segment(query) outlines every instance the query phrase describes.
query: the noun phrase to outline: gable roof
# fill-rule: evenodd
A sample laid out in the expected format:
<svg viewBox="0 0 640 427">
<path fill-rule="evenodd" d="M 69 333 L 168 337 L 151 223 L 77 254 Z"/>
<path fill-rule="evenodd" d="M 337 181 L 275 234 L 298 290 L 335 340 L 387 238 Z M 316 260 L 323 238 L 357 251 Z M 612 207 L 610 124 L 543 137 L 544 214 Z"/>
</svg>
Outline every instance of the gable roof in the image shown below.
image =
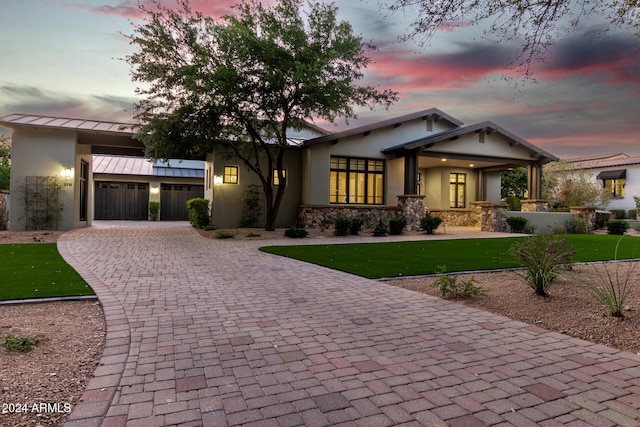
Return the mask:
<svg viewBox="0 0 640 427">
<path fill-rule="evenodd" d="M 552 161 L 558 161 L 557 157 L 534 145 L 504 128 L 490 121 L 484 121 L 482 122 L 438 133 L 384 149 L 382 153 L 395 153 L 407 150 L 412 150 L 420 148 L 428 148 L 439 142 L 458 139 L 461 136 L 482 131 L 489 133 L 487 134 L 495 133 L 499 134 L 507 139 L 510 145 L 521 145 L 537 156 L 538 160 L 546 163 Z"/>
<path fill-rule="evenodd" d="M 463 122 L 447 114 L 436 108 L 432 108 L 409 114 L 353 128 L 338 132 L 332 133 L 319 137 L 307 140 L 303 146 L 310 146 L 322 143 L 331 142 L 335 142 L 348 137 L 360 134 L 369 134 L 376 130 L 387 127 L 398 127 L 406 122 L 420 118 L 424 119 L 431 118 L 438 120 L 444 120 L 457 127 L 461 126 Z"/>
<path fill-rule="evenodd" d="M 111 121 L 102 121 L 38 115 L 16 114 L 11 114 L 6 116 L 0 117 L 0 124 L 10 128 L 17 125 L 44 128 L 73 130 L 79 132 L 96 133 L 131 136 L 135 133 L 133 124 Z"/>
</svg>

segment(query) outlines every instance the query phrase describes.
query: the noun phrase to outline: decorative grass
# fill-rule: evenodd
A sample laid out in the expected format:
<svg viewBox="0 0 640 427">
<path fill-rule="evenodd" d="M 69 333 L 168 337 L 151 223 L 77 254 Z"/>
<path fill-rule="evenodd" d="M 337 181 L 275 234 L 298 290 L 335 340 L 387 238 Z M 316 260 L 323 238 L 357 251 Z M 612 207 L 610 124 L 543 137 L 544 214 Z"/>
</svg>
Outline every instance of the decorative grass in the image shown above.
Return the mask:
<svg viewBox="0 0 640 427">
<path fill-rule="evenodd" d="M 0 300 L 26 299 L 50 297 L 56 297 L 90 295 L 94 295 L 94 291 L 62 258 L 57 250 L 56 244 L 34 243 L 36 244 L 0 244 Z"/>
<path fill-rule="evenodd" d="M 305 261 L 369 278 L 397 277 L 433 274 L 437 271 L 439 266 L 446 266 L 449 272 L 456 272 L 499 269 L 520 267 L 519 263 L 509 252 L 510 247 L 521 238 L 495 238 L 418 241 L 350 244 L 281 246 L 262 247 L 262 251 Z M 570 244 L 576 247 L 574 262 L 584 262 L 615 259 L 615 248 L 620 236 L 588 234 L 590 235 L 568 235 Z M 622 240 L 618 249 L 618 259 L 628 259 L 640 257 L 640 238 L 628 236 Z"/>
</svg>

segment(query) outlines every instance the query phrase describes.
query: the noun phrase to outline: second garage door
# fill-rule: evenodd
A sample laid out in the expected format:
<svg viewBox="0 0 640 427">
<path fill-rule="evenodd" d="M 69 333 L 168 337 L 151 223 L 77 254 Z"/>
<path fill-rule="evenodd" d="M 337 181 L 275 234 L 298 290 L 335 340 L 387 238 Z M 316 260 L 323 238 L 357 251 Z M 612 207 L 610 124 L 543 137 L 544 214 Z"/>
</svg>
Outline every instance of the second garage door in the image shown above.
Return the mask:
<svg viewBox="0 0 640 427">
<path fill-rule="evenodd" d="M 188 220 L 188 215 L 186 207 L 186 203 L 188 199 L 204 196 L 204 186 L 200 185 L 168 184 L 162 184 L 161 189 L 160 219 L 170 221 L 183 221 Z"/>
</svg>

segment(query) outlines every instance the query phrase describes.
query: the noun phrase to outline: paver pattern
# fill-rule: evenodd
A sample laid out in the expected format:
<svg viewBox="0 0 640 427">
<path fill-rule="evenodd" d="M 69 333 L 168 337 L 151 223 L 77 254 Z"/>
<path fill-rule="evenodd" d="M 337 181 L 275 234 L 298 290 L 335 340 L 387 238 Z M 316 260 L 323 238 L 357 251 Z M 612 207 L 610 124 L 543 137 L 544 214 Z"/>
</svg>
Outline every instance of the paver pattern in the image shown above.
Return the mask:
<svg viewBox="0 0 640 427">
<path fill-rule="evenodd" d="M 364 426 L 412 425 L 441 426 L 640 426 L 640 356 L 580 340 L 447 301 L 332 270 L 257 251 L 265 242 L 204 239 L 184 224 L 170 224 L 113 226 L 107 223 L 65 234 L 58 243 L 62 254 L 94 287 L 105 309 L 108 332 L 104 355 L 92 381 L 67 421 L 65 427 L 118 426 L 297 426 L 353 425 Z"/>
</svg>

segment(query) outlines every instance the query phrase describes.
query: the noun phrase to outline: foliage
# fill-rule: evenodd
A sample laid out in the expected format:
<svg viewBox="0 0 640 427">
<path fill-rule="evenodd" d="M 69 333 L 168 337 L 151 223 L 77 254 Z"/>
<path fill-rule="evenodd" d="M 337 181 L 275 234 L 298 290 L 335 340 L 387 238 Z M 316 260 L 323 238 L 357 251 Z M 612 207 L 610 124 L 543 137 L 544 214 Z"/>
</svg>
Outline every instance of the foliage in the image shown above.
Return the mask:
<svg viewBox="0 0 640 427">
<path fill-rule="evenodd" d="M 566 232 L 570 234 L 584 234 L 588 233 L 588 223 L 586 219 L 579 217 L 575 216 L 565 222 Z"/>
<path fill-rule="evenodd" d="M 37 346 L 44 337 L 43 333 L 32 336 L 18 336 L 11 334 L 9 334 L 4 337 L 3 347 L 8 351 L 12 351 L 27 352 L 31 350 L 34 346 Z"/>
<path fill-rule="evenodd" d="M 0 199 L 0 230 L 6 230 L 8 229 L 9 221 L 8 211 L 7 207 L 6 202 Z"/>
<path fill-rule="evenodd" d="M 559 211 L 568 211 L 570 206 L 590 206 L 600 209 L 604 209 L 609 204 L 611 195 L 606 188 L 603 188 L 601 184 L 592 180 L 586 171 L 573 169 L 570 165 L 564 162 L 555 162 L 544 165 L 543 170 L 543 174 L 544 178 L 542 192 L 545 199 L 549 200 L 550 206 Z"/>
<path fill-rule="evenodd" d="M 252 238 L 256 237 L 260 237 L 261 235 L 256 233 L 250 232 L 247 235 L 246 233 L 246 237 Z"/>
<path fill-rule="evenodd" d="M 538 235 L 532 235 L 513 245 L 511 249 L 511 254 L 525 267 L 524 280 L 534 291 L 538 295 L 544 296 L 548 295 L 548 290 L 554 280 L 559 274 L 560 269 L 565 268 L 571 264 L 573 256 L 576 252 L 575 248 L 569 244 L 567 238 L 559 235 L 543 234 Z"/>
<path fill-rule="evenodd" d="M 373 236 L 378 237 L 382 237 L 386 236 L 388 232 L 387 228 L 382 219 L 380 219 L 377 224 L 373 231 Z"/>
<path fill-rule="evenodd" d="M 237 15 L 214 18 L 192 11 L 188 0 L 178 0 L 179 7 L 175 10 L 158 2 L 146 7 L 146 2 L 137 2 L 144 19 L 129 37 L 136 51 L 127 57 L 134 80 L 143 84 L 136 91 L 144 99 L 137 103 L 135 117 L 141 124 L 136 135 L 145 145 L 147 155 L 156 158 L 188 158 L 215 151 L 216 155 L 237 159 L 259 178 L 265 198 L 265 229 L 273 230 L 286 187 L 286 177 L 279 171 L 279 186 L 272 186 L 273 170 L 284 171 L 284 155 L 289 148 L 288 131 L 305 128 L 305 119 L 315 118 L 333 122 L 339 117 L 356 118 L 354 107 L 382 105 L 387 107 L 397 100 L 397 93 L 390 90 L 380 91 L 371 86 L 359 85 L 370 62 L 367 51 L 371 46 L 355 35 L 349 22 L 338 21 L 338 9 L 333 3 L 309 2 L 308 6 L 301 0 L 280 0 L 273 6 L 265 6 L 254 0 L 239 3 L 233 6 Z"/>
<path fill-rule="evenodd" d="M 640 197 L 638 196 L 633 196 L 634 201 L 635 203 L 636 209 L 640 210 Z"/>
<path fill-rule="evenodd" d="M 626 217 L 626 211 L 623 209 L 610 209 L 610 211 L 613 217 L 613 219 L 625 219 Z"/>
<path fill-rule="evenodd" d="M 501 197 L 505 198 L 514 197 L 519 200 L 524 198 L 528 187 L 528 173 L 526 168 L 522 167 L 503 171 L 501 174 Z"/>
<path fill-rule="evenodd" d="M 404 217 L 393 217 L 389 219 L 389 234 L 392 235 L 401 235 L 405 229 L 407 224 L 407 219 Z"/>
<path fill-rule="evenodd" d="M 218 228 L 214 225 L 216 224 L 211 224 L 204 225 L 202 228 L 202 230 L 207 231 L 215 230 Z"/>
<path fill-rule="evenodd" d="M 447 274 L 448 272 L 446 266 L 439 266 L 437 271 L 438 277 L 431 286 L 439 289 L 442 298 L 469 298 L 475 296 L 487 295 L 485 290 L 480 286 L 476 286 L 477 281 L 472 277 L 468 280 L 464 280 L 458 281 L 460 275 Z"/>
<path fill-rule="evenodd" d="M 612 220 L 607 222 L 606 221 L 607 233 L 613 235 L 624 235 L 627 230 L 630 226 L 629 222 L 624 220 Z"/>
<path fill-rule="evenodd" d="M 308 231 L 303 228 L 297 227 L 291 227 L 287 229 L 286 229 L 284 233 L 285 236 L 291 238 L 305 238 L 309 235 Z"/>
<path fill-rule="evenodd" d="M 624 317 L 622 310 L 627 299 L 637 284 L 637 277 L 633 277 L 638 264 L 637 262 L 615 263 L 613 274 L 609 269 L 608 264 L 603 262 L 602 265 L 603 274 L 600 269 L 594 268 L 599 280 L 597 284 L 589 282 L 583 282 L 582 286 L 601 304 L 608 309 L 611 315 L 615 317 Z M 619 239 L 615 252 L 615 260 L 617 257 L 618 245 L 624 236 Z M 621 273 L 620 268 L 624 266 L 626 270 Z"/>
<path fill-rule="evenodd" d="M 612 23 L 611 27 L 638 27 L 640 23 L 640 14 L 637 0 L 584 0 L 577 3 L 570 0 L 537 1 L 519 0 L 495 0 L 489 1 L 467 0 L 395 0 L 387 7 L 392 11 L 403 11 L 412 17 L 411 30 L 405 38 L 419 37 L 428 42 L 439 31 L 461 25 L 478 25 L 482 23 L 489 24 L 485 32 L 485 36 L 504 41 L 516 40 L 521 42 L 519 54 L 508 64 L 509 68 L 516 66 L 527 78 L 533 74 L 532 67 L 537 61 L 542 61 L 550 48 L 564 35 L 571 34 L 583 21 L 587 21 L 593 16 L 603 16 Z"/>
<path fill-rule="evenodd" d="M 209 204 L 209 200 L 204 198 L 192 198 L 186 202 L 187 209 L 188 215 L 189 220 L 192 226 L 196 228 L 202 228 L 210 224 Z"/>
<path fill-rule="evenodd" d="M 219 239 L 225 239 L 234 238 L 235 236 L 235 234 L 231 232 L 224 230 L 220 230 L 216 232 L 216 238 Z"/>
<path fill-rule="evenodd" d="M 607 222 L 612 219 L 612 217 L 611 212 L 607 211 L 596 211 L 595 228 L 598 229 L 604 228 L 606 223 Z"/>
<path fill-rule="evenodd" d="M 358 235 L 364 223 L 364 221 L 360 218 L 353 218 L 352 217 L 351 222 L 349 229 L 349 233 L 352 235 Z"/>
<path fill-rule="evenodd" d="M 259 220 L 262 213 L 260 207 L 259 190 L 259 186 L 255 185 L 246 186 L 242 195 L 242 217 L 240 223 L 241 227 L 248 227 L 253 225 Z"/>
<path fill-rule="evenodd" d="M 435 216 L 427 215 L 420 220 L 421 228 L 426 234 L 434 234 L 435 231 L 442 222 L 442 218 Z"/>
<path fill-rule="evenodd" d="M 61 213 L 64 207 L 63 203 L 60 199 L 60 192 L 61 186 L 59 177 L 54 176 L 27 176 L 25 179 L 25 184 L 22 189 L 24 200 L 25 215 L 27 220 L 27 227 L 32 230 L 51 229 L 57 229 Z"/>
<path fill-rule="evenodd" d="M 10 167 L 11 141 L 9 137 L 3 136 L 0 135 L 0 190 L 10 190 Z"/>
<path fill-rule="evenodd" d="M 507 206 L 508 210 L 513 211 L 521 211 L 522 205 L 522 201 L 521 199 L 517 197 L 512 195 L 508 195 L 505 199 Z"/>
<path fill-rule="evenodd" d="M 639 210 L 637 209 L 630 209 L 628 212 L 628 218 L 631 219 L 636 219 L 638 215 Z"/>
<path fill-rule="evenodd" d="M 150 201 L 149 204 L 149 212 L 151 221 L 157 221 L 160 208 L 160 202 L 156 201 Z"/>
<path fill-rule="evenodd" d="M 351 218 L 345 217 L 336 217 L 334 224 L 334 234 L 337 236 L 345 236 L 349 233 L 352 222 Z"/>
<path fill-rule="evenodd" d="M 527 225 L 528 221 L 526 218 L 517 216 L 519 217 L 508 217 L 507 216 L 506 221 L 509 226 L 511 232 L 516 233 L 522 233 Z"/>
</svg>

